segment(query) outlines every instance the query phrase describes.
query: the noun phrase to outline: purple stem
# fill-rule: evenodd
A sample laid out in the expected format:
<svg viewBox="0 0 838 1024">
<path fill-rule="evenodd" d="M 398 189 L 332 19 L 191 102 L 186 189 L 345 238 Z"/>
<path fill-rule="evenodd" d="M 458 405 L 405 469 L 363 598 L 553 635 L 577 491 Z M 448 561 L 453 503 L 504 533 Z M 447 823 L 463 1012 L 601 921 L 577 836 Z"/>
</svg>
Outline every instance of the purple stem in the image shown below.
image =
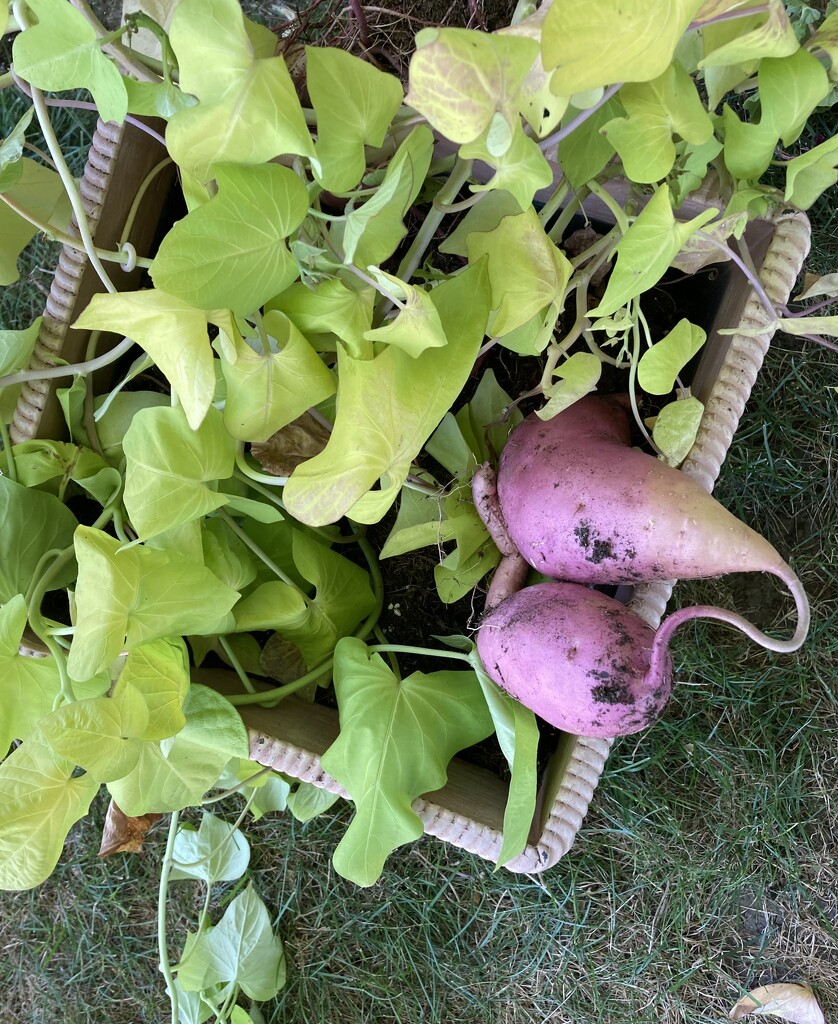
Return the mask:
<svg viewBox="0 0 838 1024">
<path fill-rule="evenodd" d="M 768 297 L 759 279 L 747 266 L 738 254 L 728 246 L 714 238 L 706 232 L 700 231 L 696 233 L 704 241 L 708 242 L 721 251 L 725 252 L 729 257 L 739 268 L 747 278 L 768 313 L 773 320 L 779 319 L 777 309 Z"/>
<path fill-rule="evenodd" d="M 769 12 L 770 8 L 770 4 L 764 4 L 757 7 L 741 9 L 736 11 L 729 11 L 707 20 L 692 23 L 687 27 L 687 31 L 699 28 L 703 28 L 709 25 L 738 19 Z"/>
<path fill-rule="evenodd" d="M 838 352 L 838 344 L 828 340 L 820 335 L 812 334 L 795 335 L 797 336 L 816 343 L 834 352 Z"/>
<path fill-rule="evenodd" d="M 708 618 L 724 622 L 735 627 L 766 649 L 780 653 L 790 653 L 799 649 L 805 640 L 810 627 L 810 611 L 808 599 L 802 584 L 790 567 L 783 563 L 765 568 L 782 580 L 792 593 L 797 608 L 798 622 L 793 636 L 787 640 L 780 640 L 768 636 L 746 619 L 735 612 L 711 606 L 697 606 L 680 609 L 668 617 L 657 630 L 653 645 L 649 673 L 649 679 L 656 680 L 662 678 L 666 663 L 669 642 L 674 632 L 687 621 L 699 618 Z"/>
<path fill-rule="evenodd" d="M 358 27 L 360 39 L 364 49 L 369 49 L 370 45 L 369 29 L 365 14 L 359 0 L 348 0 L 348 4 L 356 21 Z"/>
<path fill-rule="evenodd" d="M 47 106 L 60 108 L 79 109 L 99 111 L 95 103 L 87 101 L 50 99 L 45 97 L 45 102 Z M 135 127 L 143 131 L 157 141 L 165 149 L 166 143 L 162 136 L 140 120 L 131 115 L 126 114 L 125 121 Z M 27 83 L 18 77 L 12 68 L 12 75 L 17 86 L 28 98 L 32 99 L 32 94 Z"/>
<path fill-rule="evenodd" d="M 817 303 L 802 310 L 795 312 L 790 311 L 787 307 L 783 307 L 783 311 L 788 318 L 802 318 L 826 306 L 838 303 L 838 297 L 834 296 L 825 299 Z"/>
<path fill-rule="evenodd" d="M 611 85 L 607 88 L 600 100 L 591 107 L 583 111 L 565 126 L 538 143 L 542 151 L 548 150 L 568 136 L 614 96 L 622 86 L 622 82 Z"/>
</svg>

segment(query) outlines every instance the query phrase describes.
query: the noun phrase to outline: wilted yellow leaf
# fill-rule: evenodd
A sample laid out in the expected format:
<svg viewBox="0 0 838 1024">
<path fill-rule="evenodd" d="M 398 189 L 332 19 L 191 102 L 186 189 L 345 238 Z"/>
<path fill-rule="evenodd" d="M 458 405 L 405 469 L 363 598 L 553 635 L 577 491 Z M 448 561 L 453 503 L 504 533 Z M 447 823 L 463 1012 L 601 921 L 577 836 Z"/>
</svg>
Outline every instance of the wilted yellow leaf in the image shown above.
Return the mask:
<svg viewBox="0 0 838 1024">
<path fill-rule="evenodd" d="M 732 1020 L 738 1020 L 750 1014 L 761 1015 L 772 1015 L 796 1024 L 825 1024 L 825 1019 L 812 989 L 806 984 L 783 983 L 759 987 L 740 999 L 731 1010 L 729 1015 Z"/>
</svg>

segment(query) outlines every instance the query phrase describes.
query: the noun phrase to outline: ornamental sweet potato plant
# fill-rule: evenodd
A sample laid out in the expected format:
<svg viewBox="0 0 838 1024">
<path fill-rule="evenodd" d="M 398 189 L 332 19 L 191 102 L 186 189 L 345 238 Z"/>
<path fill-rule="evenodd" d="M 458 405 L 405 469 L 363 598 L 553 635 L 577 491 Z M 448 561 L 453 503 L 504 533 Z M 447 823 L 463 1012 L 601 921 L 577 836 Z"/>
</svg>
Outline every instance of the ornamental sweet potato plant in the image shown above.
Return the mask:
<svg viewBox="0 0 838 1024">
<path fill-rule="evenodd" d="M 92 333 L 84 361 L 29 368 L 40 322 L 0 332 L 0 655 L 2 659 L 0 884 L 14 890 L 36 886 L 54 869 L 66 835 L 103 785 L 126 815 L 171 814 L 165 874 L 238 843 L 205 825 L 187 852 L 177 814 L 222 792 L 242 792 L 257 813 L 290 805 L 310 814 L 327 801 L 252 762 L 238 707 L 334 690 L 342 727 L 322 766 L 350 793 L 356 812 L 335 853 L 335 870 L 364 886 L 375 882 L 390 851 L 423 833 L 411 802 L 443 785 L 451 756 L 495 733 L 512 772 L 501 862 L 512 860 L 526 844 L 536 799 L 536 717 L 492 683 L 466 635 L 420 649 L 429 669 L 401 676 L 399 639 L 378 627 L 385 596 L 381 561 L 431 544 L 441 550 L 432 585 L 446 603 L 468 595 L 502 558 L 471 498 L 471 480 L 479 464 L 496 461 L 524 407 L 546 421 L 598 387 L 603 371 L 618 372 L 650 454 L 677 466 L 689 450 L 703 409 L 686 384 L 684 368 L 705 343 L 704 330 L 682 318 L 657 335 L 647 315 L 649 297 L 670 267 L 688 273 L 729 260 L 745 274 L 777 327 L 828 346 L 838 333 L 834 274 L 809 287 L 812 315 L 772 304 L 753 269 L 744 229 L 769 211 L 806 209 L 838 179 L 838 136 L 790 156 L 810 116 L 838 82 L 838 13 L 800 43 L 780 0 L 560 0 L 519 7 L 513 24 L 503 30 L 422 29 L 405 83 L 370 61 L 336 48 L 311 46 L 289 72 L 282 39 L 245 17 L 235 0 L 183 0 L 166 5 L 165 26 L 141 11 L 108 33 L 80 0 L 18 0 L 0 5 L 0 30 L 14 41 L 0 87 L 21 94 L 26 109 L 0 143 L 0 285 L 16 281 L 18 255 L 38 232 L 83 252 L 102 284 L 73 325 Z M 138 194 L 173 162 L 184 209 L 154 251 L 96 247 L 78 190 L 50 122 L 50 104 L 90 103 L 105 121 L 138 124 L 162 154 Z M 280 985 L 284 964 L 251 889 L 214 929 L 204 915 L 178 966 L 171 965 L 161 936 L 161 961 L 177 1021 L 229 1016 L 240 993 L 264 1000 Z M 14 417 L 20 390 L 54 381 L 67 420 L 64 436 L 20 438 Z M 209 658 L 237 673 L 241 692 L 224 696 L 191 676 Z M 499 354 L 519 361 L 535 384 L 519 394 L 503 390 L 490 367 Z M 264 954 L 236 973 L 223 943 L 247 932 Z M 265 648 L 281 661 L 280 685 L 264 689 Z M 125 292 L 119 278 L 125 267 L 146 269 L 145 286 Z M 599 204 L 600 227 L 573 233 L 591 201 Z M 384 545 L 371 544 L 371 527 L 396 516 Z M 112 385 L 100 392 L 92 376 L 107 366 Z M 157 48 L 131 46 L 141 29 Z M 657 411 L 651 430 L 640 406 Z"/>
</svg>

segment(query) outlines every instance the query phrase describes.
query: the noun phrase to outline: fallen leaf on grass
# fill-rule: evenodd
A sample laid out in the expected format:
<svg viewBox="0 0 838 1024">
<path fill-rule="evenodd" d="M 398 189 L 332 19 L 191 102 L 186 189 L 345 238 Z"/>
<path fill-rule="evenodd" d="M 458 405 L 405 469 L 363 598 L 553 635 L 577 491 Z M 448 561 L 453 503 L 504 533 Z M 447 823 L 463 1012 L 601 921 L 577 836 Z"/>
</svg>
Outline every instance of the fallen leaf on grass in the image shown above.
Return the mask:
<svg viewBox="0 0 838 1024">
<path fill-rule="evenodd" d="M 325 448 L 331 433 L 313 416 L 307 412 L 275 433 L 265 443 L 254 443 L 251 447 L 251 453 L 258 460 L 265 471 L 280 477 L 289 476 L 298 465 L 320 453 Z"/>
<path fill-rule="evenodd" d="M 138 817 L 130 817 L 124 814 L 112 798 L 109 805 L 103 829 L 101 844 L 98 856 L 104 857 L 123 852 L 134 853 L 141 851 L 146 833 L 153 824 L 163 816 L 158 813 L 151 813 Z"/>
<path fill-rule="evenodd" d="M 729 1013 L 730 1019 L 737 1020 L 750 1014 L 766 1015 L 770 1014 L 796 1024 L 825 1024 L 825 1019 L 814 993 L 807 985 L 783 983 L 759 987 L 740 999 Z"/>
</svg>

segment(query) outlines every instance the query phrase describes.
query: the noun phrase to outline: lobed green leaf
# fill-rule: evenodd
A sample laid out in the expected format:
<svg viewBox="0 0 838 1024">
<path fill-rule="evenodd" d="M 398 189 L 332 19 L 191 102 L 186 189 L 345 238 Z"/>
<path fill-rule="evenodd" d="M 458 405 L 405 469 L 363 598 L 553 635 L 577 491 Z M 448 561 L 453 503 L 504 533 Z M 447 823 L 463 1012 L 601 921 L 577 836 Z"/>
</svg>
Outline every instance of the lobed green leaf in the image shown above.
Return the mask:
<svg viewBox="0 0 838 1024">
<path fill-rule="evenodd" d="M 336 872 L 360 885 L 371 886 L 379 877 L 389 852 L 423 834 L 423 824 L 410 804 L 422 794 L 440 789 L 446 781 L 448 762 L 456 752 L 490 735 L 493 726 L 474 672 L 443 671 L 426 674 L 417 671 L 399 683 L 379 654 L 372 655 L 360 639 L 344 638 L 337 647 L 335 663 L 335 687 L 341 714 L 341 734 L 322 757 L 323 768 L 349 792 L 357 810 L 333 857 Z M 417 734 L 423 737 L 421 745 L 415 742 Z"/>
</svg>

